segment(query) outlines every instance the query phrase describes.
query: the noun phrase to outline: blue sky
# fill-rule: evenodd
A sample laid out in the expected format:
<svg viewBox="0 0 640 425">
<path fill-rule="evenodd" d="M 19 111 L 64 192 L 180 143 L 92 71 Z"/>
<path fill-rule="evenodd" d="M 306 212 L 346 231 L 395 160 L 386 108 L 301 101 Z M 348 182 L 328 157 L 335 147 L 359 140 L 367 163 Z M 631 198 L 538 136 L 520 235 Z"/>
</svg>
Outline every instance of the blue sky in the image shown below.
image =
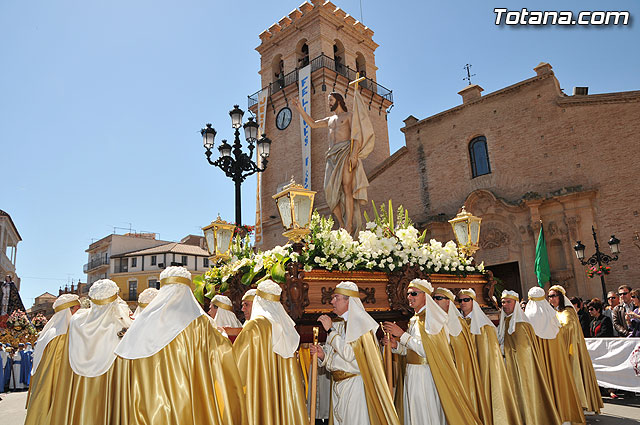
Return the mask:
<svg viewBox="0 0 640 425">
<path fill-rule="evenodd" d="M 30 0 L 0 0 L 0 151 L 1 165 L 0 208 L 10 213 L 24 240 L 18 245 L 17 264 L 25 304 L 32 305 L 34 297 L 46 291 L 56 294 L 59 286 L 85 277 L 82 271 L 88 245 L 119 227 L 159 233 L 163 240 L 178 240 L 210 222 L 218 213 L 230 221 L 234 215 L 232 182 L 206 163 L 198 130 L 211 121 L 221 138 L 233 138 L 227 113 L 235 102 L 246 108 L 246 96 L 259 90 L 258 34 L 299 5 L 300 1 L 214 1 Z M 409 114 L 421 119 L 460 104 L 458 92 L 465 86 L 463 65 L 472 63 L 473 80 L 488 93 L 535 75 L 532 68 L 542 61 L 551 63 L 565 93 L 570 94 L 574 86 L 589 86 L 591 93 L 637 90 L 640 59 L 638 52 L 640 5 L 637 1 L 413 1 L 398 2 L 362 0 L 364 23 L 375 31 L 379 83 L 393 90 L 395 103 L 388 120 L 392 152 L 403 145 L 402 122 Z M 495 7 L 536 10 L 629 10 L 632 24 L 618 27 L 495 27 Z M 251 224 L 255 213 L 255 178 L 243 184 L 243 219 Z M 346 0 L 333 3 L 360 19 L 360 0 Z"/>
</svg>

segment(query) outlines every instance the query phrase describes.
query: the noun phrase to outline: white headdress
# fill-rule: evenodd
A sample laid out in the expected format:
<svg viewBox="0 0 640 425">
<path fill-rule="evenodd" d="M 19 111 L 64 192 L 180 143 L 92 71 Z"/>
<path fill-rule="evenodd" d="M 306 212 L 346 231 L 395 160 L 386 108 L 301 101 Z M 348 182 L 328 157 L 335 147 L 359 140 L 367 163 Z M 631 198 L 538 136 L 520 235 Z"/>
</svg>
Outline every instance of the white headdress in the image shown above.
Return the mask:
<svg viewBox="0 0 640 425">
<path fill-rule="evenodd" d="M 575 307 L 572 303 L 570 299 L 566 296 L 566 292 L 565 288 L 560 285 L 554 285 L 549 288 L 549 291 L 553 290 L 557 292 L 560 292 L 564 300 L 564 304 L 565 308 L 572 307 L 573 307 L 575 311 Z"/>
<path fill-rule="evenodd" d="M 253 301 L 255 297 L 257 289 L 250 289 L 243 295 L 242 300 L 243 301 L 247 300 L 248 301 Z"/>
<path fill-rule="evenodd" d="M 259 283 L 253 303 L 251 318 L 263 317 L 270 321 L 272 327 L 271 344 L 273 352 L 284 358 L 289 358 L 293 356 L 298 348 L 300 337 L 295 328 L 295 323 L 287 313 L 280 301 L 280 297 L 282 289 L 278 284 L 269 279 Z"/>
<path fill-rule="evenodd" d="M 440 287 L 435 289 L 432 297 L 436 295 L 442 295 L 446 297 L 450 300 L 449 308 L 447 314 L 447 321 L 446 323 L 449 335 L 456 337 L 462 332 L 462 325 L 460 321 L 461 315 L 455 306 L 456 305 L 450 304 L 455 301 L 455 296 L 452 291 L 446 288 Z"/>
<path fill-rule="evenodd" d="M 425 329 L 428 334 L 438 334 L 442 329 L 448 320 L 448 314 L 434 302 L 431 296 L 433 292 L 433 287 L 429 281 L 425 279 L 414 279 L 409 283 L 408 288 L 415 288 L 425 292 Z"/>
<path fill-rule="evenodd" d="M 518 294 L 514 291 L 508 290 L 504 290 L 501 295 L 501 300 L 506 298 L 514 300 L 516 304 L 513 313 L 509 316 L 506 315 L 503 309 L 501 309 L 500 318 L 500 322 L 498 328 L 498 338 L 500 345 L 504 344 L 505 329 L 510 335 L 515 332 L 516 327 L 516 323 L 520 322 L 529 323 L 519 304 L 520 299 Z M 506 317 L 511 317 L 508 330 L 505 327 Z"/>
<path fill-rule="evenodd" d="M 360 298 L 358 286 L 354 283 L 349 281 L 343 281 L 335 287 L 334 294 L 339 294 L 348 297 L 348 320 L 346 326 L 346 334 L 345 339 L 347 343 L 351 343 L 370 331 L 376 331 L 379 326 L 377 322 L 367 313 Z"/>
<path fill-rule="evenodd" d="M 554 339 L 557 335 L 560 328 L 560 324 L 558 320 L 554 309 L 545 298 L 545 292 L 543 288 L 537 287 L 532 287 L 528 292 L 528 301 L 525 310 L 525 314 L 528 320 L 531 324 L 537 336 L 544 339 Z"/>
<path fill-rule="evenodd" d="M 114 349 L 120 341 L 118 334 L 123 328 L 127 328 L 132 324 L 129 315 L 121 305 L 118 295 L 119 289 L 116 283 L 108 279 L 102 279 L 95 282 L 89 290 L 89 298 L 91 302 L 91 308 L 78 311 L 71 319 L 68 332 L 69 336 L 69 362 L 71 367 L 76 374 L 87 377 L 97 377 L 107 372 L 115 359 Z"/>
<path fill-rule="evenodd" d="M 471 318 L 470 329 L 471 333 L 477 335 L 481 334 L 481 329 L 485 326 L 490 326 L 497 334 L 497 329 L 493 323 L 483 311 L 476 299 L 476 295 L 475 291 L 471 288 L 467 289 L 462 289 L 459 293 L 469 296 L 472 300 L 473 306 Z"/>
<path fill-rule="evenodd" d="M 216 326 L 225 327 L 229 327 L 238 328 L 243 327 L 241 323 L 233 312 L 233 308 L 231 300 L 227 297 L 222 295 L 215 295 L 212 301 L 213 304 L 217 307 L 217 311 L 214 319 Z"/>
<path fill-rule="evenodd" d="M 193 296 L 191 285 L 191 274 L 185 267 L 172 266 L 165 269 L 160 275 L 161 288 L 151 303 L 140 313 L 115 350 L 117 355 L 126 359 L 136 359 L 149 357 L 157 353 L 168 344 L 192 322 L 205 313 Z"/>
<path fill-rule="evenodd" d="M 159 291 L 155 287 L 150 287 L 141 292 L 138 298 L 138 305 L 133 316 L 136 319 L 142 311 L 146 308 L 157 295 Z"/>
<path fill-rule="evenodd" d="M 39 334 L 36 347 L 33 354 L 33 364 L 31 372 L 32 377 L 35 373 L 38 365 L 41 360 L 44 350 L 50 341 L 56 337 L 67 333 L 72 314 L 70 309 L 75 306 L 79 306 L 78 295 L 72 294 L 64 294 L 57 298 L 53 305 L 54 314 Z"/>
</svg>

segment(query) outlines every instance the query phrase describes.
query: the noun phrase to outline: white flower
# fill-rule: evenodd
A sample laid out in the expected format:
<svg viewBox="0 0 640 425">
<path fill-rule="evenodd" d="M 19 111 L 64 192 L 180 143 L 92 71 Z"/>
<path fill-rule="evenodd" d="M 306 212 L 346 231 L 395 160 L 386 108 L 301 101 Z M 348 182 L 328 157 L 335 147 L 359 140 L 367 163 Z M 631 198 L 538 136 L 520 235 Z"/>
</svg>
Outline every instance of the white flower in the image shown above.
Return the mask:
<svg viewBox="0 0 640 425">
<path fill-rule="evenodd" d="M 353 267 L 353 263 L 349 261 L 348 260 L 345 264 L 345 265 L 347 269 L 351 269 Z"/>
<path fill-rule="evenodd" d="M 466 266 L 466 271 L 473 272 L 475 270 L 474 267 L 470 266 Z"/>
<path fill-rule="evenodd" d="M 395 269 L 395 265 L 392 263 L 390 264 L 389 265 L 389 270 L 392 271 Z"/>
</svg>

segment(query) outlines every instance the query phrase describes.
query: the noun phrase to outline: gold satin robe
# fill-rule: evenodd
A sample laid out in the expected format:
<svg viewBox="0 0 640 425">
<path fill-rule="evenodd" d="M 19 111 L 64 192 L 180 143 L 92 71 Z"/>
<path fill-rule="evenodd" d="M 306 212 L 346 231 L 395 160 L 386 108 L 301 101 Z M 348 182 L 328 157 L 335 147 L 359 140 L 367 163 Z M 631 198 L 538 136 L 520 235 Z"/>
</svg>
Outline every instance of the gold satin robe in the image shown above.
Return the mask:
<svg viewBox="0 0 640 425">
<path fill-rule="evenodd" d="M 58 380 L 58 387 L 53 402 L 50 425 L 109 425 L 122 423 L 119 419 L 120 402 L 121 394 L 116 389 L 121 388 L 126 379 L 121 372 L 118 362 L 114 361 L 108 371 L 97 377 L 87 377 L 78 375 L 73 371 L 69 362 L 69 339 L 66 338 L 63 348 L 59 369 Z"/>
<path fill-rule="evenodd" d="M 462 330 L 458 336 L 450 336 L 450 344 L 453 354 L 456 368 L 463 385 L 472 404 L 479 417 L 484 424 L 490 424 L 492 419 L 492 414 L 490 405 L 487 399 L 482 381 L 475 343 L 468 325 L 465 320 L 459 317 L 458 320 L 461 322 Z"/>
<path fill-rule="evenodd" d="M 478 358 L 478 363 L 483 385 L 484 391 L 491 406 L 492 416 L 491 422 L 485 420 L 485 424 L 491 424 L 500 425 L 504 424 L 517 425 L 522 424 L 522 422 L 515 398 L 513 387 L 506 370 L 496 333 L 495 327 L 487 325 L 481 328 L 481 334 L 474 336 Z"/>
<path fill-rule="evenodd" d="M 591 359 L 588 352 L 577 314 L 573 308 L 569 307 L 562 311 L 556 313 L 562 327 L 561 327 L 559 336 L 564 340 L 565 347 L 568 353 L 571 364 L 573 376 L 582 407 L 588 411 L 600 413 L 600 409 L 604 407 Z"/>
<path fill-rule="evenodd" d="M 567 421 L 574 423 L 585 423 L 585 419 L 572 374 L 571 366 L 568 354 L 564 345 L 564 341 L 559 332 L 555 339 L 544 339 L 537 336 L 537 343 L 542 354 L 550 388 L 558 412 L 563 423 Z"/>
<path fill-rule="evenodd" d="M 247 425 L 243 388 L 235 362 L 230 341 L 211 325 L 207 315 L 202 315 L 195 319 L 166 346 L 157 353 L 149 357 L 131 360 L 118 357 L 114 364 L 120 372 L 122 377 L 118 393 L 120 402 L 116 404 L 118 412 L 118 421 L 113 423 L 132 425 L 178 425 L 187 424 L 210 425 Z"/>
<path fill-rule="evenodd" d="M 368 332 L 355 341 L 351 343 L 364 385 L 368 412 L 371 425 L 400 425 L 400 421 L 396 412 L 393 400 L 386 380 L 386 376 L 379 347 L 375 338 L 373 332 Z"/>
<path fill-rule="evenodd" d="M 241 379 L 245 389 L 247 417 L 249 425 L 307 425 L 309 421 L 306 405 L 305 389 L 299 362 L 295 357 L 284 358 L 274 353 L 271 346 L 271 323 L 265 317 L 258 317 L 245 323 L 244 327 L 233 344 L 233 353 L 236 360 Z"/>
<path fill-rule="evenodd" d="M 35 374 L 31 377 L 27 407 L 25 425 L 56 424 L 52 417 L 52 411 L 55 396 L 61 392 L 61 388 L 59 385 L 59 367 L 61 363 L 63 355 L 63 350 L 66 344 L 68 337 L 66 333 L 54 338 L 47 344 Z"/>
<path fill-rule="evenodd" d="M 543 359 L 538 347 L 534 330 L 529 323 L 518 322 L 513 334 L 508 334 L 509 323 L 512 317 L 507 317 L 505 322 L 504 351 L 507 371 L 512 381 L 519 409 L 524 425 L 560 425 L 562 422 L 556 408 L 547 377 Z"/>
<path fill-rule="evenodd" d="M 427 334 L 425 327 L 425 312 L 419 315 L 418 322 L 422 342 L 431 371 L 448 425 L 482 425 L 483 423 L 479 418 L 470 401 L 455 366 L 452 352 L 447 339 L 447 331 L 444 327 L 438 334 Z"/>
</svg>

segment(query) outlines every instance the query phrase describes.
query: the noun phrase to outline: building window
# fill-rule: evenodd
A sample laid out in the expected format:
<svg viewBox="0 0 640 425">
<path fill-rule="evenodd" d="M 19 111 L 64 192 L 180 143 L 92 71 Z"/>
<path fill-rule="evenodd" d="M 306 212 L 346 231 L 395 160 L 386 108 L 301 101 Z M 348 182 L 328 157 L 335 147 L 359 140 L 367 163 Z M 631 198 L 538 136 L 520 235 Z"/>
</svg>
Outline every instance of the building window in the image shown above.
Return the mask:
<svg viewBox="0 0 640 425">
<path fill-rule="evenodd" d="M 129 286 L 129 301 L 137 301 L 137 280 L 132 280 L 128 282 Z"/>
<path fill-rule="evenodd" d="M 182 265 L 186 267 L 187 267 L 188 263 L 188 261 L 187 256 L 183 255 L 181 259 L 182 261 Z"/>
<path fill-rule="evenodd" d="M 203 258 L 203 267 L 208 268 L 209 268 L 209 259 L 207 258 Z"/>
<path fill-rule="evenodd" d="M 148 280 L 148 286 L 149 288 L 153 288 L 160 289 L 159 286 L 159 281 L 156 279 L 152 278 Z"/>
<path fill-rule="evenodd" d="M 153 255 L 152 257 L 151 255 L 151 265 L 153 266 L 157 264 L 157 256 Z"/>
<path fill-rule="evenodd" d="M 479 136 L 472 140 L 469 145 L 469 149 L 471 164 L 473 178 L 483 175 L 492 173 L 491 172 L 486 139 L 484 136 Z"/>
<path fill-rule="evenodd" d="M 133 257 L 132 259 L 131 257 L 131 267 L 133 268 L 137 267 L 137 257 Z"/>
</svg>

